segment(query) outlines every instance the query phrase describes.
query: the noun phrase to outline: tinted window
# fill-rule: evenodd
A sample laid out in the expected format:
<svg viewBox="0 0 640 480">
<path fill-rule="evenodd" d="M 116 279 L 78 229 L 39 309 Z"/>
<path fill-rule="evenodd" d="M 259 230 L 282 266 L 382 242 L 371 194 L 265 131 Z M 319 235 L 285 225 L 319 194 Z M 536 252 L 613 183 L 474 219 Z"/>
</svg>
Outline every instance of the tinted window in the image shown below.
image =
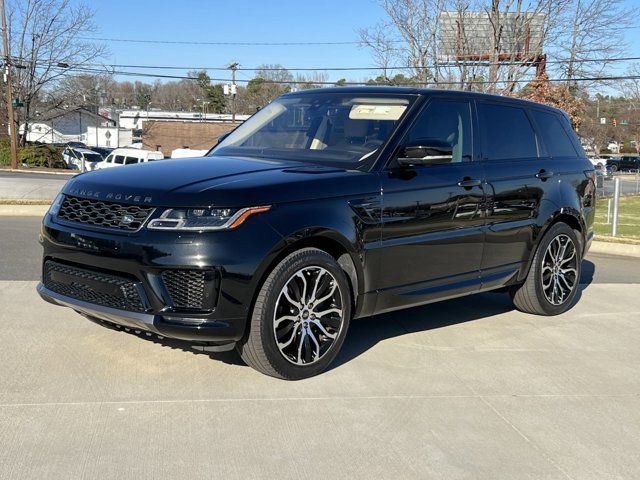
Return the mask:
<svg viewBox="0 0 640 480">
<path fill-rule="evenodd" d="M 478 103 L 478 110 L 480 129 L 482 133 L 484 157 L 490 160 L 515 159 L 537 157 L 537 147 L 535 134 L 523 108 L 501 105 Z"/>
<path fill-rule="evenodd" d="M 113 161 L 113 155 L 108 155 L 106 159 L 104 160 L 108 163 L 112 163 Z"/>
<path fill-rule="evenodd" d="M 114 158 L 114 163 L 118 164 L 122 164 L 124 160 L 124 156 L 120 155 L 116 155 Z"/>
<path fill-rule="evenodd" d="M 95 162 L 100 162 L 103 160 L 101 156 L 97 154 L 93 154 L 85 153 L 83 155 L 86 161 Z"/>
<path fill-rule="evenodd" d="M 552 157 L 577 157 L 576 151 L 571 140 L 557 115 L 549 112 L 545 112 L 538 110 L 531 110 L 541 136 L 548 153 Z"/>
<path fill-rule="evenodd" d="M 426 145 L 444 143 L 452 148 L 452 162 L 470 161 L 472 157 L 472 145 L 470 103 L 462 101 L 458 102 L 454 101 L 434 100 L 421 112 L 405 138 L 404 144 L 418 142 Z"/>
<path fill-rule="evenodd" d="M 135 157 L 126 157 L 125 162 L 126 165 L 133 164 L 134 164 L 138 163 L 139 159 Z"/>
</svg>

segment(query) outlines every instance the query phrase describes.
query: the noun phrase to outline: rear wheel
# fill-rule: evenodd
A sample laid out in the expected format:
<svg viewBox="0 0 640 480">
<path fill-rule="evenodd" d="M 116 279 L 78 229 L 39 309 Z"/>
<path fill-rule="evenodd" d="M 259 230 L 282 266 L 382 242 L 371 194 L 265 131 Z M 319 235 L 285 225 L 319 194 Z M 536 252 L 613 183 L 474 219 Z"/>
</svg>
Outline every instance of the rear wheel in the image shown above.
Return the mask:
<svg viewBox="0 0 640 480">
<path fill-rule="evenodd" d="M 261 372 L 282 379 L 295 380 L 314 376 L 326 369 L 338 354 L 347 332 L 351 311 L 351 294 L 346 275 L 332 256 L 320 249 L 306 248 L 295 252 L 283 259 L 271 272 L 262 286 L 255 303 L 247 336 L 238 346 L 239 353 L 247 364 Z"/>
<path fill-rule="evenodd" d="M 553 225 L 542 240 L 534 257 L 528 276 L 523 284 L 513 288 L 510 293 L 516 308 L 523 312 L 541 315 L 556 315 L 564 312 L 571 307 L 578 289 L 581 269 L 581 244 L 575 231 L 563 222 Z"/>
</svg>

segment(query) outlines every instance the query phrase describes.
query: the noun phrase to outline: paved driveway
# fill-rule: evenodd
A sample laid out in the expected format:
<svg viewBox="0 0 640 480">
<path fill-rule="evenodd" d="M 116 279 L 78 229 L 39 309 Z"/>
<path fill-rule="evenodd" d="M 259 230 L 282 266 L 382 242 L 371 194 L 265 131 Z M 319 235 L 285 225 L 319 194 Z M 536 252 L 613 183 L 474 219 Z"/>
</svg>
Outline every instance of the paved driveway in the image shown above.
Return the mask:
<svg viewBox="0 0 640 480">
<path fill-rule="evenodd" d="M 640 478 L 640 319 L 639 284 L 592 284 L 583 286 L 580 302 L 572 311 L 558 317 L 542 318 L 514 312 L 506 295 L 486 294 L 354 322 L 342 354 L 333 370 L 313 379 L 293 383 L 267 378 L 242 365 L 235 353 L 211 355 L 186 351 L 181 345 L 103 328 L 70 311 L 38 300 L 34 281 L 1 281 L 0 286 L 0 478 L 426 478 L 469 479 L 564 478 L 587 479 Z"/>
</svg>

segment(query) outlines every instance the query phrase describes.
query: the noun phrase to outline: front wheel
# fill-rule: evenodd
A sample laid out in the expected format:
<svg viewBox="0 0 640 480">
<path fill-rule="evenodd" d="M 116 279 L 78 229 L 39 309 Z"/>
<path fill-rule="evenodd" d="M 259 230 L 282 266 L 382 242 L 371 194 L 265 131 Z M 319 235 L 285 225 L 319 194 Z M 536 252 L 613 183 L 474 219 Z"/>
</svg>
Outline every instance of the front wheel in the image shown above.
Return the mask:
<svg viewBox="0 0 640 480">
<path fill-rule="evenodd" d="M 247 336 L 238 345 L 239 354 L 248 365 L 265 374 L 286 380 L 296 380 L 314 376 L 325 370 L 338 354 L 347 332 L 351 311 L 351 293 L 346 275 L 332 256 L 321 250 L 313 248 L 305 248 L 288 255 L 271 271 L 261 288 L 254 306 Z"/>
<path fill-rule="evenodd" d="M 581 269 L 581 244 L 574 230 L 565 223 L 557 223 L 551 227 L 542 240 L 539 245 L 526 280 L 523 284 L 513 288 L 510 293 L 516 308 L 522 312 L 542 315 L 556 315 L 564 312 L 571 307 L 578 289 Z"/>
</svg>

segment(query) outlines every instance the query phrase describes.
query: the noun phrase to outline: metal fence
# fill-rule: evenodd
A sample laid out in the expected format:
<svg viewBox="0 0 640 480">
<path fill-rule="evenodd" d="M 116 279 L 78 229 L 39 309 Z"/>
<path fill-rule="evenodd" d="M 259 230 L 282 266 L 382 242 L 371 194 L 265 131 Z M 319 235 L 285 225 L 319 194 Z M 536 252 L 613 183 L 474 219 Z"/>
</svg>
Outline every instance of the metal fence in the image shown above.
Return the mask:
<svg viewBox="0 0 640 480">
<path fill-rule="evenodd" d="M 640 240 L 640 172 L 617 172 L 609 177 L 598 177 L 598 201 L 595 225 L 597 235 L 609 236 L 634 240 Z"/>
</svg>

